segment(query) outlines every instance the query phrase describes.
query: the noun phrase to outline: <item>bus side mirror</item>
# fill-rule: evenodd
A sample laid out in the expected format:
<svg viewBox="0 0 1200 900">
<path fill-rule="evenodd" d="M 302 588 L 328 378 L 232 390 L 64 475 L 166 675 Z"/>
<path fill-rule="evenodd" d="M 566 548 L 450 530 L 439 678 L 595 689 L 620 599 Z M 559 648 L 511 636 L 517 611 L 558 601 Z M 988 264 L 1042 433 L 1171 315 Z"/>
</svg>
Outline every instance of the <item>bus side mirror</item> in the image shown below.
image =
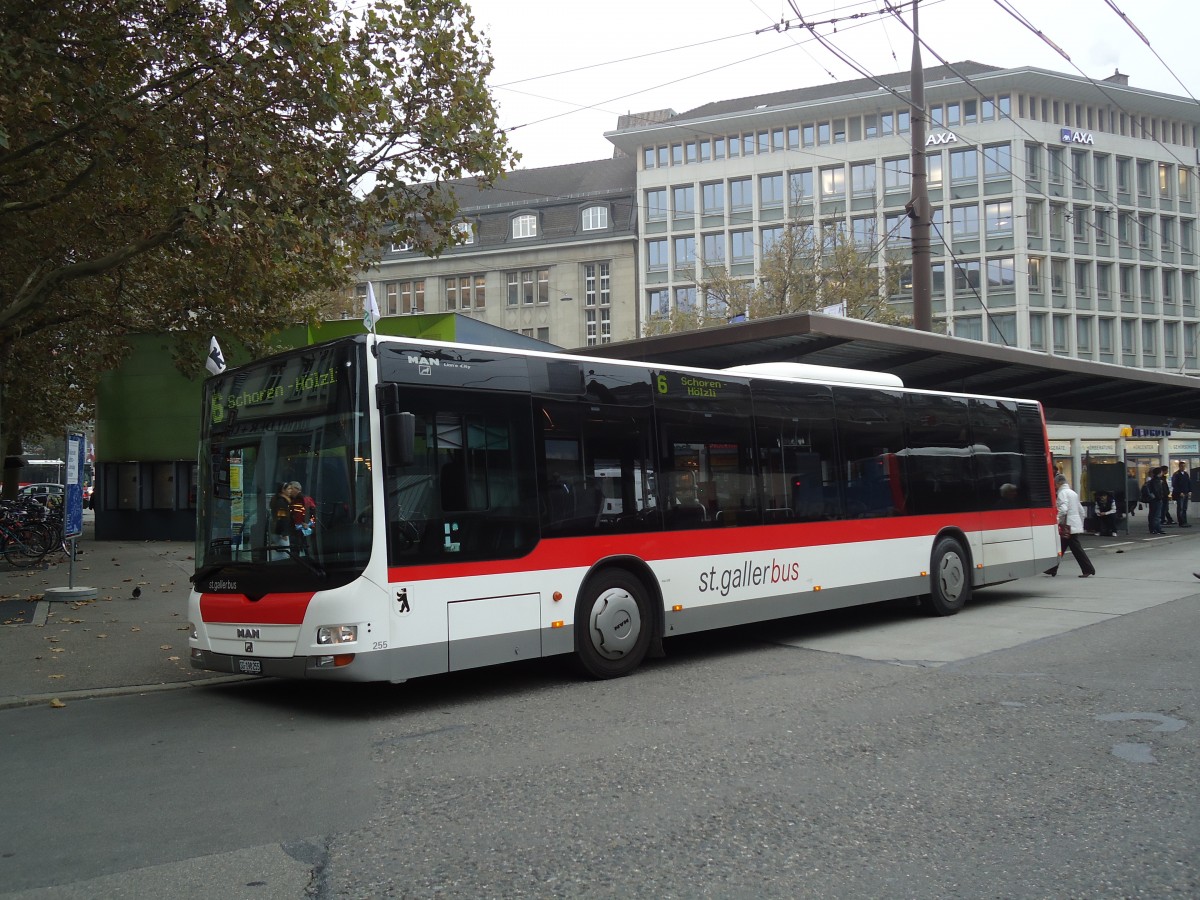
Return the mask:
<svg viewBox="0 0 1200 900">
<path fill-rule="evenodd" d="M 389 413 L 383 416 L 383 448 L 385 465 L 391 467 L 409 466 L 413 463 L 415 454 L 415 417 L 413 413 L 401 412 L 399 413 Z"/>
</svg>

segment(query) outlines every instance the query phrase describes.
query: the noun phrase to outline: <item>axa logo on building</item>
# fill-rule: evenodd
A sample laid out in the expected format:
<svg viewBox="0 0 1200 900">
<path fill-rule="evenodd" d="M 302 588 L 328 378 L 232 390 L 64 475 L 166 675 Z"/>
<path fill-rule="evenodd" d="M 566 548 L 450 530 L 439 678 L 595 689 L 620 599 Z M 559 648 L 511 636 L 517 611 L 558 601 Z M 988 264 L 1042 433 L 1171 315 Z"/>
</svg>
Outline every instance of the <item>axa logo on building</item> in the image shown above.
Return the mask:
<svg viewBox="0 0 1200 900">
<path fill-rule="evenodd" d="M 1094 145 L 1094 139 L 1092 133 L 1088 132 L 1077 131 L 1067 128 L 1062 128 L 1060 134 L 1061 142 Z"/>
<path fill-rule="evenodd" d="M 954 143 L 958 142 L 958 138 L 955 134 L 948 132 L 937 132 L 928 135 L 925 142 L 925 146 L 933 146 Z"/>
</svg>

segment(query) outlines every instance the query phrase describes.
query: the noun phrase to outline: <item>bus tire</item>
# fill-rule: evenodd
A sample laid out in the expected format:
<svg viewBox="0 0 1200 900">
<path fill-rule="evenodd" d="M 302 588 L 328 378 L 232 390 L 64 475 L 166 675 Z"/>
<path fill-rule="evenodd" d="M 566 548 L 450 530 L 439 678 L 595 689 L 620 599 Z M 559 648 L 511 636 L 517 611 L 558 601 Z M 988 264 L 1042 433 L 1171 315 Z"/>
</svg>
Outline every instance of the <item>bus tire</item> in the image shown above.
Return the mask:
<svg viewBox="0 0 1200 900">
<path fill-rule="evenodd" d="M 971 591 L 971 570 L 968 556 L 959 541 L 950 537 L 943 537 L 935 543 L 931 559 L 930 576 L 930 593 L 925 604 L 928 611 L 934 616 L 948 616 L 957 613 L 969 599 Z"/>
<path fill-rule="evenodd" d="M 593 577 L 585 584 L 576 606 L 575 626 L 577 662 L 585 674 L 598 679 L 621 677 L 633 671 L 645 657 L 652 639 L 653 619 L 644 587 L 634 576 L 622 570 L 610 570 Z"/>
</svg>

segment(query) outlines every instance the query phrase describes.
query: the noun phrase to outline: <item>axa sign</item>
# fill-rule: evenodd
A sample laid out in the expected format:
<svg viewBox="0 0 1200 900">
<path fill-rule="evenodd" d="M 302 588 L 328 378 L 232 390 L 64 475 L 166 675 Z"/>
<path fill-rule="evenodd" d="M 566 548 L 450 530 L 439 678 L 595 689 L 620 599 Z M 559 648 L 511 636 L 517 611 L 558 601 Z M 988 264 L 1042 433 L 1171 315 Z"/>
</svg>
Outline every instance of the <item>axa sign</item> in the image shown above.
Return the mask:
<svg viewBox="0 0 1200 900">
<path fill-rule="evenodd" d="M 1061 142 L 1094 145 L 1093 135 L 1089 132 L 1077 131 L 1067 128 L 1062 128 L 1060 134 Z"/>
<path fill-rule="evenodd" d="M 954 143 L 958 141 L 957 136 L 949 132 L 936 132 L 929 135 L 926 140 L 925 146 L 930 146 Z"/>
</svg>

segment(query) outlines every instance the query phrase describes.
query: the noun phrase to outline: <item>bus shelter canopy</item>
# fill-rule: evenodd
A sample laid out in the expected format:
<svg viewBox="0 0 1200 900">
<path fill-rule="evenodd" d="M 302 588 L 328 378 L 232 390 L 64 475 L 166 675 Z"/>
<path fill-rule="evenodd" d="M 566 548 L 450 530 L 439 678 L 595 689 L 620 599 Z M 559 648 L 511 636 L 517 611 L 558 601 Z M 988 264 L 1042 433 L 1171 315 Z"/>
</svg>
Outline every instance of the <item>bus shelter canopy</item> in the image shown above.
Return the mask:
<svg viewBox="0 0 1200 900">
<path fill-rule="evenodd" d="M 1186 375 L 1069 358 L 864 321 L 814 313 L 795 314 L 578 349 L 576 354 L 716 369 L 767 362 L 799 362 L 895 374 L 909 387 L 1033 399 L 1042 402 L 1048 419 L 1057 422 L 1090 422 L 1200 430 L 1200 379 Z"/>
</svg>

